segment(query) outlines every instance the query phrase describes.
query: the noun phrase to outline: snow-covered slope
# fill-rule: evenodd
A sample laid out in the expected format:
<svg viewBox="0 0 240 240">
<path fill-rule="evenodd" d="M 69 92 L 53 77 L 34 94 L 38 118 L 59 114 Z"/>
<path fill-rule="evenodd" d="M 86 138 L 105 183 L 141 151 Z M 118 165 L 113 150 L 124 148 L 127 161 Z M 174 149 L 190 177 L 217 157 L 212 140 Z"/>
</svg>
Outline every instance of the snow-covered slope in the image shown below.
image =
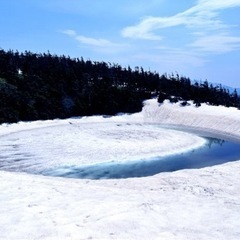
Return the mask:
<svg viewBox="0 0 240 240">
<path fill-rule="evenodd" d="M 157 239 L 180 240 L 207 239 L 211 240 L 222 239 L 235 240 L 240 239 L 240 180 L 239 176 L 240 161 L 219 166 L 196 170 L 186 170 L 170 173 L 162 173 L 151 177 L 115 180 L 99 180 L 101 181 L 56 178 L 20 173 L 0 172 L 0 239 L 91 239 Z M 188 126 L 218 134 L 225 134 L 229 137 L 240 138 L 240 112 L 235 109 L 229 108 L 204 106 L 197 108 L 190 106 L 182 108 L 176 104 L 172 105 L 166 102 L 159 107 L 156 100 L 150 100 L 145 103 L 143 111 L 137 114 L 120 116 L 106 119 L 99 117 L 26 123 L 0 126 L 0 135 L 30 129 L 44 127 L 64 126 L 70 122 L 74 124 L 107 122 L 106 123 L 142 123 L 147 122 Z"/>
<path fill-rule="evenodd" d="M 235 108 L 228 108 L 221 106 L 210 106 L 206 104 L 202 104 L 202 107 L 196 108 L 194 104 L 186 107 L 181 107 L 180 103 L 172 104 L 166 101 L 160 106 L 155 99 L 145 101 L 145 106 L 142 112 L 143 117 L 144 117 L 143 121 L 147 122 L 183 126 L 189 127 L 197 129 L 204 131 L 212 132 L 218 135 L 223 135 L 226 137 L 235 138 L 239 139 L 240 131 L 240 111 Z"/>
</svg>

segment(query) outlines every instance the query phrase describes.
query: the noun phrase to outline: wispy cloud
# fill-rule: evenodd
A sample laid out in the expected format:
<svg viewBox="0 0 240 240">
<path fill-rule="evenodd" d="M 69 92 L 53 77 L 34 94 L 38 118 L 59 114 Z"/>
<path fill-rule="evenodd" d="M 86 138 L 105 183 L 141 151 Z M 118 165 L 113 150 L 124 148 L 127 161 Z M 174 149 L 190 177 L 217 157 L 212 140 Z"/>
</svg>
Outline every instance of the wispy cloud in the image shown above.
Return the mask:
<svg viewBox="0 0 240 240">
<path fill-rule="evenodd" d="M 59 31 L 62 33 L 72 38 L 81 44 L 85 45 L 86 46 L 94 48 L 96 50 L 97 48 L 100 52 L 101 50 L 108 51 L 116 51 L 121 49 L 122 48 L 126 47 L 126 45 L 125 44 L 115 43 L 106 39 L 100 38 L 96 38 L 88 37 L 81 35 L 77 34 L 76 30 L 68 29 L 66 30 Z"/>
<path fill-rule="evenodd" d="M 75 31 L 71 29 L 66 29 L 68 30 L 63 30 L 59 31 L 59 32 L 67 35 L 71 37 L 76 37 L 77 35 L 76 31 Z"/>
<path fill-rule="evenodd" d="M 168 69 L 177 70 L 188 68 L 189 66 L 194 67 L 200 67 L 204 65 L 208 60 L 204 58 L 202 54 L 186 50 L 187 49 L 172 48 L 164 47 L 160 47 L 155 49 L 155 51 L 149 52 L 144 52 L 139 53 L 134 56 L 136 59 L 140 59 L 147 62 L 151 62 L 159 65 L 165 69 L 168 70 Z M 155 53 L 157 52 L 158 54 Z"/>
<path fill-rule="evenodd" d="M 230 52 L 236 50 L 240 50 L 240 37 L 228 36 L 230 35 L 225 34 L 221 34 L 219 35 L 215 35 L 205 36 L 201 37 L 191 44 L 190 46 L 195 48 L 197 50 L 202 52 L 215 53 L 221 53 Z"/>
<path fill-rule="evenodd" d="M 224 9 L 229 8 L 236 7 L 240 6 L 240 1 L 238 0 L 227 0 L 229 1 L 223 0 L 210 0 L 212 1 L 206 0 L 199 0 L 197 5 L 198 7 L 206 10 L 210 9 L 210 11 L 215 10 Z"/>
<path fill-rule="evenodd" d="M 138 24 L 126 27 L 121 32 L 122 36 L 127 39 L 133 39 L 136 44 L 141 46 L 141 51 L 132 56 L 139 62 L 153 63 L 151 65 L 159 66 L 167 71 L 172 71 L 191 72 L 191 69 L 202 69 L 214 59 L 214 55 L 227 53 L 240 50 L 240 36 L 235 34 L 237 34 L 235 25 L 230 25 L 221 14 L 223 10 L 238 7 L 240 7 L 240 0 L 197 0 L 195 5 L 183 11 L 171 16 L 160 17 L 149 16 L 141 19 Z"/>
<path fill-rule="evenodd" d="M 224 0 L 199 0 L 195 6 L 175 15 L 168 17 L 154 17 L 150 16 L 145 18 L 136 25 L 134 26 L 129 26 L 123 29 L 121 33 L 123 37 L 139 39 L 156 40 L 160 40 L 164 38 L 158 31 L 162 29 L 180 26 L 200 32 L 205 33 L 205 34 L 211 31 L 221 30 L 225 29 L 229 26 L 223 22 L 218 18 L 219 12 L 224 9 L 236 7 L 240 7 L 240 0 L 232 0 L 228 1 Z"/>
<path fill-rule="evenodd" d="M 162 28 L 166 28 L 176 26 L 182 24 L 183 24 L 183 18 L 179 18 L 176 14 L 176 16 L 166 18 L 158 17 L 147 17 L 141 21 L 138 25 L 134 26 L 130 26 L 123 29 L 122 32 L 122 36 L 124 37 L 135 38 L 151 40 L 161 40 L 163 37 L 154 33 L 154 31 Z"/>
</svg>

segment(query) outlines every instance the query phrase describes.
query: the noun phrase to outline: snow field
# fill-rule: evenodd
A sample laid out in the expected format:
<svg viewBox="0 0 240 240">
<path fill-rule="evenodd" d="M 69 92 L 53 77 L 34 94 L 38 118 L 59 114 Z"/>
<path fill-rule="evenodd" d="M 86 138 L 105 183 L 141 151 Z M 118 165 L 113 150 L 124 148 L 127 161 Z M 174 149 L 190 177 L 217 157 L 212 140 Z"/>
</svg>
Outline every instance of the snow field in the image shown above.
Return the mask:
<svg viewBox="0 0 240 240">
<path fill-rule="evenodd" d="M 171 173 L 162 173 L 151 177 L 114 180 L 102 180 L 98 181 L 90 180 L 55 178 L 29 174 L 0 171 L 0 239 L 30 239 L 77 239 L 125 239 L 202 240 L 236 240 L 240 238 L 240 180 L 239 176 L 240 168 L 240 161 L 202 169 L 190 170 L 183 170 Z M 166 102 L 159 107 L 155 99 L 146 102 L 142 112 L 137 114 L 105 119 L 106 123 L 114 121 L 112 128 L 106 128 L 104 140 L 108 139 L 121 138 L 123 134 L 113 131 L 117 124 L 132 124 L 137 127 L 136 123 L 141 124 L 146 123 L 178 124 L 212 132 L 216 134 L 225 134 L 236 139 L 240 139 L 240 115 L 237 110 L 219 107 L 204 106 L 196 109 L 192 106 L 182 108 L 177 104 L 171 105 Z M 59 128 L 62 122 L 64 126 L 71 121 L 70 125 L 79 123 L 79 119 L 72 119 L 61 122 L 58 120 L 45 122 L 23 123 L 0 126 L 0 135 L 36 128 L 41 132 L 43 127 L 50 127 Z M 89 121 L 90 125 L 99 121 L 99 117 L 84 118 L 84 121 Z M 140 135 L 135 136 L 129 131 L 130 142 L 137 138 L 143 139 Z M 146 139 L 151 142 L 155 136 L 153 132 Z M 103 127 L 100 131 L 105 131 Z"/>
</svg>

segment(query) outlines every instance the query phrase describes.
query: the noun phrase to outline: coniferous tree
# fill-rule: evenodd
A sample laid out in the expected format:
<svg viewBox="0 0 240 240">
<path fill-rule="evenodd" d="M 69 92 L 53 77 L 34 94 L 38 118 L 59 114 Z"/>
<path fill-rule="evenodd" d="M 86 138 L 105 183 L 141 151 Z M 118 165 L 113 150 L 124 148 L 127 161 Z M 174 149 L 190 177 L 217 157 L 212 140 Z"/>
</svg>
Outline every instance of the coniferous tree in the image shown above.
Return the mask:
<svg viewBox="0 0 240 240">
<path fill-rule="evenodd" d="M 33 53 L 29 51 L 22 53 L 0 49 L 0 123 L 5 122 L 15 122 L 21 120 L 27 120 L 48 119 L 97 114 L 115 114 L 119 112 L 136 112 L 141 110 L 143 100 L 149 98 L 158 96 L 158 101 L 163 102 L 166 98 L 173 102 L 182 101 L 182 106 L 187 106 L 186 101 L 193 100 L 196 106 L 200 106 L 202 102 L 207 102 L 208 104 L 230 106 L 240 108 L 240 99 L 236 90 L 232 93 L 220 85 L 214 87 L 209 84 L 207 80 L 202 83 L 195 82 L 193 85 L 189 78 L 175 74 L 166 74 L 160 75 L 156 72 L 146 71 L 141 67 L 137 67 L 133 70 L 130 66 L 124 68 L 118 64 L 101 62 L 95 62 L 81 58 L 71 58 L 68 56 L 60 56 L 54 55 L 49 52 L 41 54 Z"/>
</svg>

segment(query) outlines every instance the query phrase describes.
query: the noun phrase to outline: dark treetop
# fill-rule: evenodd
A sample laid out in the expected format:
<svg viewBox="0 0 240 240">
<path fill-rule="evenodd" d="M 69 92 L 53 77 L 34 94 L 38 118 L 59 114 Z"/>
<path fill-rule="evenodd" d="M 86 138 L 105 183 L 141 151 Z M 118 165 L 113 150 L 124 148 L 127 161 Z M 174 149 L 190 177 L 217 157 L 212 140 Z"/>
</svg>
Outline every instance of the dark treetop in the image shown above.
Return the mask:
<svg viewBox="0 0 240 240">
<path fill-rule="evenodd" d="M 120 112 L 131 113 L 136 112 L 141 110 L 143 100 L 153 97 L 158 97 L 158 101 L 163 102 L 166 98 L 173 102 L 181 101 L 182 106 L 186 106 L 188 100 L 193 100 L 197 107 L 201 106 L 201 103 L 206 102 L 212 105 L 220 105 L 237 107 L 240 110 L 240 99 L 236 90 L 232 93 L 220 85 L 214 87 L 206 81 L 192 84 L 190 79 L 176 74 L 166 74 L 160 75 L 156 72 L 144 71 L 142 67 L 129 68 L 124 68 L 117 64 L 102 62 L 95 62 L 81 58 L 72 58 L 64 56 L 56 56 L 49 53 L 38 54 L 26 51 L 22 53 L 11 51 L 5 51 L 0 48 L 0 123 L 44 119 L 65 118 L 74 116 L 93 115 L 98 114 L 109 115 L 113 115 Z"/>
</svg>

